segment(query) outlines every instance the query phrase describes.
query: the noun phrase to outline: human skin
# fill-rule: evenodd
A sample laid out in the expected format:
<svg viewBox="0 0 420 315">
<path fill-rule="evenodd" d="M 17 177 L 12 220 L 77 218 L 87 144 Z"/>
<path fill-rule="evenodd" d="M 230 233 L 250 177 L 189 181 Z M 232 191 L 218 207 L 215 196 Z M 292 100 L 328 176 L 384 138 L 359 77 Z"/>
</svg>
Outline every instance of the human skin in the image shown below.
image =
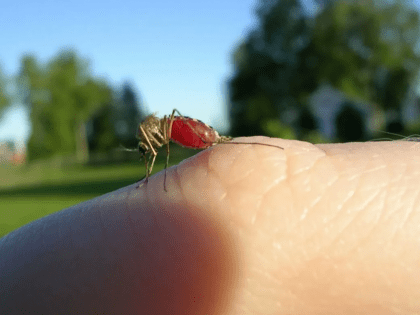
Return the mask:
<svg viewBox="0 0 420 315">
<path fill-rule="evenodd" d="M 279 145 L 285 149 L 256 145 L 221 144 L 204 151 L 167 171 L 167 193 L 163 188 L 163 171 L 151 177 L 148 183 L 136 189 L 135 184 L 53 214 L 25 226 L 0 239 L 0 314 L 274 314 L 411 314 L 420 313 L 420 143 L 404 141 L 314 145 L 304 142 L 254 137 L 234 140 Z"/>
</svg>

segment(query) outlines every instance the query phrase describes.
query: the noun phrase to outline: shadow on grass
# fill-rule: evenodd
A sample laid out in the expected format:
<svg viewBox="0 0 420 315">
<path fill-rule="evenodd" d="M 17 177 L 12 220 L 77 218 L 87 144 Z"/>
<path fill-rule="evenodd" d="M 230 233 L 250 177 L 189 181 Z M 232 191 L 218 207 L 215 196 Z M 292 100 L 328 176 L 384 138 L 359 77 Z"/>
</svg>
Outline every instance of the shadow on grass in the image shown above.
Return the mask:
<svg viewBox="0 0 420 315">
<path fill-rule="evenodd" d="M 69 183 L 46 184 L 42 184 L 23 186 L 7 189 L 0 189 L 0 197 L 5 196 L 26 196 L 35 195 L 39 196 L 46 195 L 50 196 L 53 195 L 70 196 L 75 195 L 79 196 L 84 195 L 101 195 L 132 184 L 138 181 L 140 178 L 129 177 L 131 178 L 119 179 L 101 180 L 85 182 L 86 181 L 73 181 Z"/>
</svg>

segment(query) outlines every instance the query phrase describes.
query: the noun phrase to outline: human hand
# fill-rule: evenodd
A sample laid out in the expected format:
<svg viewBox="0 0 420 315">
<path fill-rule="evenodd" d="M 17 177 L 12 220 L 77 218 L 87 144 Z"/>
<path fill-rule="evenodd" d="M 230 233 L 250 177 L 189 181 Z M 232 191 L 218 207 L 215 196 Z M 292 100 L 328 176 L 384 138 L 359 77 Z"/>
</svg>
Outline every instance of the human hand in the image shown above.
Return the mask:
<svg viewBox="0 0 420 315">
<path fill-rule="evenodd" d="M 167 193 L 163 189 L 163 171 L 150 178 L 148 183 L 135 190 L 135 184 L 56 213 L 29 224 L 0 239 L 0 314 L 265 314 L 411 314 L 420 312 L 420 208 L 417 198 L 420 192 L 420 144 L 411 142 L 382 142 L 314 145 L 302 142 L 256 137 L 234 141 L 263 142 L 280 145 L 284 150 L 258 145 L 221 144 L 205 151 L 168 170 Z"/>
</svg>

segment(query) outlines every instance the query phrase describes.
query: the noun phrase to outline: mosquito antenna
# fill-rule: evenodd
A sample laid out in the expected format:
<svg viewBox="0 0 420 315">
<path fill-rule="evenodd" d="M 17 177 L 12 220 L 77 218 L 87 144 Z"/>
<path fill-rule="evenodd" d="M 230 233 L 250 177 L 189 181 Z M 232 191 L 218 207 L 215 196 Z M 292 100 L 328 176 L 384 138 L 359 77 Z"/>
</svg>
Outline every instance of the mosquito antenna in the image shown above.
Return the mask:
<svg viewBox="0 0 420 315">
<path fill-rule="evenodd" d="M 401 137 L 402 138 L 398 140 L 411 140 L 409 139 L 420 137 L 420 135 L 419 134 L 415 134 L 408 136 L 406 136 L 399 134 L 386 131 L 379 130 L 375 130 L 375 131 L 391 135 L 399 137 Z M 392 141 L 395 139 L 384 138 L 382 139 L 373 139 L 376 140 L 388 140 Z"/>
<path fill-rule="evenodd" d="M 125 147 L 121 144 L 119 144 L 119 147 L 113 150 L 122 151 L 133 152 L 137 152 L 140 150 L 136 149 L 130 149 Z"/>
</svg>

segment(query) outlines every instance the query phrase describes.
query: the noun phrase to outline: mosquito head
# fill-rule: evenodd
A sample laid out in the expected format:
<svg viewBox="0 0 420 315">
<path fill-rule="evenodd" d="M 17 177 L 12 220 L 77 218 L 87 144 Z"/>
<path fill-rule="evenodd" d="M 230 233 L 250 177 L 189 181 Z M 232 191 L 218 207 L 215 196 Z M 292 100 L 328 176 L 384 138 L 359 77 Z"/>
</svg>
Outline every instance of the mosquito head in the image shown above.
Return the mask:
<svg viewBox="0 0 420 315">
<path fill-rule="evenodd" d="M 138 146 L 138 150 L 140 154 L 141 157 L 145 156 L 146 154 L 149 150 L 148 150 L 146 145 L 144 143 L 140 142 Z"/>
</svg>

